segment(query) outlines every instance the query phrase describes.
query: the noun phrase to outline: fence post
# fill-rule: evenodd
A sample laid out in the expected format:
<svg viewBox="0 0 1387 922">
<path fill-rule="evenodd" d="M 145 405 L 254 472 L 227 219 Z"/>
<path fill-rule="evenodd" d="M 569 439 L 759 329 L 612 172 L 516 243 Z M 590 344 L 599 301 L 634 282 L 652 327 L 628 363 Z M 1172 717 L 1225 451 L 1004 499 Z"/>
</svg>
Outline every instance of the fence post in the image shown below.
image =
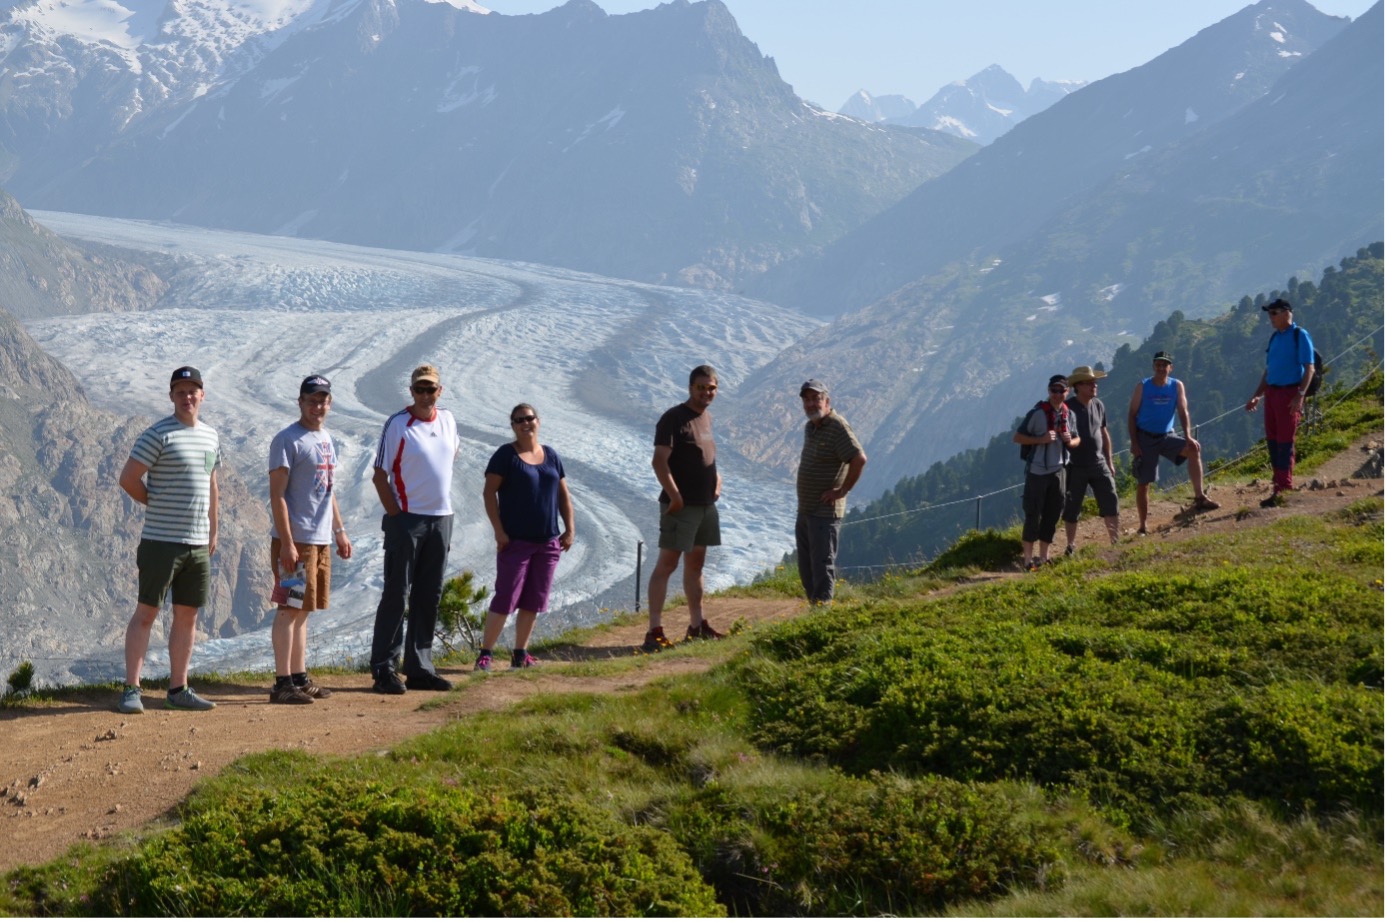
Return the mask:
<svg viewBox="0 0 1387 922">
<path fill-rule="evenodd" d="M 975 530 L 981 532 L 981 509 L 983 497 L 981 495 L 976 497 L 975 516 Z"/>
<path fill-rule="evenodd" d="M 637 544 L 636 557 L 635 596 L 635 611 L 639 612 L 641 608 L 641 579 L 642 565 L 643 541 L 638 540 Z"/>
</svg>

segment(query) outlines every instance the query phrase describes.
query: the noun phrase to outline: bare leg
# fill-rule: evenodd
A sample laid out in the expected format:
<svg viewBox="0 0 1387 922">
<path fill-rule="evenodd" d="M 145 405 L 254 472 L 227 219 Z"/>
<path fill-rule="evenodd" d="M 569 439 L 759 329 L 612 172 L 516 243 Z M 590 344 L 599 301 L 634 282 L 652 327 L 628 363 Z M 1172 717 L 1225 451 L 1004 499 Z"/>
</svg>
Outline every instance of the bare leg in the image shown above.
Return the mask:
<svg viewBox="0 0 1387 922">
<path fill-rule="evenodd" d="M 158 615 L 159 607 L 138 603 L 127 627 L 125 645 L 126 684 L 137 688 L 140 683 L 143 661 L 146 654 L 152 628 Z"/>
<path fill-rule="evenodd" d="M 706 557 L 706 547 L 697 546 L 685 555 L 683 578 L 683 585 L 689 611 L 690 625 L 694 628 L 698 628 L 704 619 L 702 606 L 704 594 L 703 569 Z"/>
<path fill-rule="evenodd" d="M 493 650 L 503 630 L 508 618 L 508 614 L 489 611 L 485 623 L 481 648 L 485 650 Z"/>
<path fill-rule="evenodd" d="M 176 688 L 186 685 L 194 641 L 197 608 L 192 606 L 174 605 L 172 609 L 173 615 L 169 636 L 170 678 L 170 688 Z"/>
<path fill-rule="evenodd" d="M 290 663 L 294 674 L 306 673 L 307 622 L 309 613 L 305 611 L 299 611 L 294 623 L 291 648 Z"/>
<path fill-rule="evenodd" d="M 1029 564 L 1032 558 L 1034 543 L 1033 541 L 1023 541 L 1023 562 L 1023 566 Z"/>
<path fill-rule="evenodd" d="M 517 613 L 516 624 L 515 649 L 527 649 L 529 641 L 537 619 L 537 612 L 522 610 Z"/>
<path fill-rule="evenodd" d="M 1065 528 L 1066 540 L 1067 547 L 1073 548 L 1076 540 L 1078 523 L 1077 521 L 1071 522 L 1066 521 L 1064 524 Z"/>
<path fill-rule="evenodd" d="M 1188 458 L 1189 476 L 1196 500 L 1204 498 L 1202 460 L 1201 450 L 1190 445 L 1182 453 Z"/>
<path fill-rule="evenodd" d="M 1049 557 L 1049 550 L 1051 545 L 1049 542 L 1039 541 L 1038 544 L 1038 557 L 1043 562 L 1048 561 Z"/>
<path fill-rule="evenodd" d="M 666 599 L 669 580 L 678 565 L 681 552 L 676 550 L 661 549 L 650 576 L 647 594 L 650 608 L 649 613 L 649 629 L 653 631 L 661 627 L 663 609 Z"/>
<path fill-rule="evenodd" d="M 289 676 L 292 670 L 294 615 L 300 611 L 291 607 L 284 606 L 277 609 L 271 632 L 272 645 L 274 654 L 276 676 Z"/>
<path fill-rule="evenodd" d="M 1139 531 L 1145 531 L 1146 527 L 1148 508 L 1148 496 L 1149 484 L 1138 484 L 1136 495 L 1136 502 L 1139 521 Z"/>
</svg>

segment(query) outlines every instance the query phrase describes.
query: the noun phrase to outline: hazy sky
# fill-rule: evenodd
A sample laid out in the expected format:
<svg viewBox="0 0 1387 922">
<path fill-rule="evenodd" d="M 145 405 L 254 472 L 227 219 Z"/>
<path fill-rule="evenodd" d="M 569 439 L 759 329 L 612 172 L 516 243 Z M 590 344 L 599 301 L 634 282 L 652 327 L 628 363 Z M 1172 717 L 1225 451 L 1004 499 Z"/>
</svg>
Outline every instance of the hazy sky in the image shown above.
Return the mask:
<svg viewBox="0 0 1387 922">
<path fill-rule="evenodd" d="M 876 95 L 903 94 L 921 104 L 947 83 L 966 78 L 996 62 L 1026 85 L 1035 77 L 1094 81 L 1140 65 L 1247 5 L 1246 0 L 1158 0 L 1137 3 L 1118 0 L 760 0 L 722 0 L 737 19 L 743 33 L 776 61 L 780 74 L 803 97 L 834 111 L 861 87 Z M 480 4 L 502 14 L 536 13 L 562 5 L 558 0 L 479 0 Z M 1311 0 L 1322 12 L 1356 18 L 1372 6 L 1372 0 Z M 594 0 L 609 13 L 624 13 L 660 5 L 654 0 Z"/>
</svg>

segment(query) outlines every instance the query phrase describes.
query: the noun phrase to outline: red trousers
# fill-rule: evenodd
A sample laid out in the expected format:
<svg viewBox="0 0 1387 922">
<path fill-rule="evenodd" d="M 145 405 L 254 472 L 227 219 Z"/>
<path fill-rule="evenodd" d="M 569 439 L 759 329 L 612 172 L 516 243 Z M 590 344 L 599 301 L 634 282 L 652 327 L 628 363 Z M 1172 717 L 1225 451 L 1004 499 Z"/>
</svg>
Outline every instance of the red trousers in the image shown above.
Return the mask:
<svg viewBox="0 0 1387 922">
<path fill-rule="evenodd" d="M 1277 492 L 1292 489 L 1292 476 L 1295 458 L 1294 441 L 1300 418 L 1298 407 L 1300 395 L 1296 386 L 1279 387 L 1273 386 L 1267 389 L 1264 400 L 1264 417 L 1266 437 L 1273 473 L 1273 489 Z"/>
</svg>

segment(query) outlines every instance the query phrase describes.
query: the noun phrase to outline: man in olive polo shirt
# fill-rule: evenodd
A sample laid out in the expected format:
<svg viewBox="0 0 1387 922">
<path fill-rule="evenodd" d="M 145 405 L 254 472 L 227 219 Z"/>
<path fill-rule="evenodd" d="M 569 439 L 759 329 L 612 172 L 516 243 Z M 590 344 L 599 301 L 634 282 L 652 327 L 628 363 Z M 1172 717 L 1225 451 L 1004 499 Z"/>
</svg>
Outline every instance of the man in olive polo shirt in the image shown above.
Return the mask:
<svg viewBox="0 0 1387 922">
<path fill-rule="evenodd" d="M 812 378 L 801 386 L 800 395 L 807 420 L 804 431 L 804 442 L 797 477 L 796 551 L 800 578 L 809 601 L 815 605 L 831 603 L 833 597 L 836 571 L 835 566 L 840 528 L 846 511 L 846 496 L 859 479 L 867 461 L 866 454 L 846 420 L 832 408 L 828 388 L 821 382 Z"/>
<path fill-rule="evenodd" d="M 168 636 L 170 672 L 167 708 L 187 710 L 210 710 L 216 705 L 196 694 L 186 683 L 193 646 L 197 610 L 207 602 L 210 586 L 210 559 L 217 543 L 218 501 L 216 470 L 220 463 L 218 433 L 197 417 L 204 397 L 202 376 L 196 368 L 184 365 L 173 372 L 169 388 L 174 412 L 139 435 L 118 481 L 123 490 L 146 509 L 137 558 L 139 574 L 137 604 L 125 637 L 126 682 L 118 708 L 121 713 L 143 713 L 139 681 L 151 631 L 166 596 L 172 595 L 172 622 Z"/>
</svg>

